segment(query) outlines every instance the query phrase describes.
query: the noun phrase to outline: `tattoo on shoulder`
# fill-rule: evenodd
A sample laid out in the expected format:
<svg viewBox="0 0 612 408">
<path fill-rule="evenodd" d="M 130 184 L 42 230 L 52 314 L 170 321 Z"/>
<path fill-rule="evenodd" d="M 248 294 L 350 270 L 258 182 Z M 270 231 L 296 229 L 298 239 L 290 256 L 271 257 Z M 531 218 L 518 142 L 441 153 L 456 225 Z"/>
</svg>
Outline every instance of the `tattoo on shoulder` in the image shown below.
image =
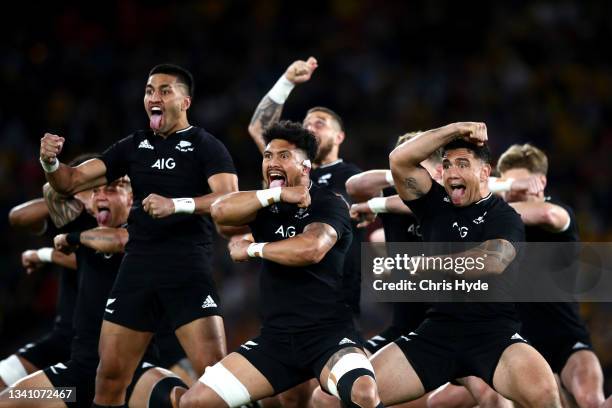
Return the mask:
<svg viewBox="0 0 612 408">
<path fill-rule="evenodd" d="M 420 189 L 420 188 L 415 177 L 408 177 L 404 179 L 404 187 L 411 193 L 417 196 L 418 198 L 426 194 Z"/>
<path fill-rule="evenodd" d="M 261 124 L 263 131 L 272 124 L 279 121 L 282 112 L 283 106 L 282 104 L 278 104 L 266 95 L 261 101 L 257 107 L 255 111 L 251 120 L 251 125 L 254 125 L 258 120 Z"/>
<path fill-rule="evenodd" d="M 49 211 L 49 216 L 57 228 L 61 228 L 77 218 L 84 209 L 84 205 L 79 201 L 77 199 L 61 195 L 48 185 L 43 190 L 43 195 Z"/>
</svg>

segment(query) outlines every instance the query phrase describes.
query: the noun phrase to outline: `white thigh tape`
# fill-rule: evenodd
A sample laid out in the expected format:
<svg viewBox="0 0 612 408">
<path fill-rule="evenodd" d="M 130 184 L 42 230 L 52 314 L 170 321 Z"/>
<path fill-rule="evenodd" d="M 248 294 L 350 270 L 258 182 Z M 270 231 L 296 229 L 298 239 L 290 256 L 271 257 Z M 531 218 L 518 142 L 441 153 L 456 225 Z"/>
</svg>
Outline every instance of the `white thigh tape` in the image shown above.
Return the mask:
<svg viewBox="0 0 612 408">
<path fill-rule="evenodd" d="M 348 372 L 355 369 L 362 368 L 369 370 L 374 373 L 373 367 L 367 357 L 360 353 L 350 353 L 343 356 L 332 368 L 328 377 L 327 386 L 330 393 L 336 397 L 340 398 L 337 388 L 337 385 L 342 376 Z"/>
<path fill-rule="evenodd" d="M 245 386 L 228 370 L 222 365 L 222 364 L 218 363 L 211 367 L 207 367 L 204 374 L 200 377 L 199 381 L 206 385 L 216 392 L 226 403 L 231 408 L 240 406 L 249 403 L 251 398 L 249 393 Z"/>
<path fill-rule="evenodd" d="M 12 355 L 7 358 L 1 361 L 0 362 L 0 377 L 5 384 L 9 386 L 28 375 L 23 365 L 19 359 L 16 355 Z"/>
</svg>

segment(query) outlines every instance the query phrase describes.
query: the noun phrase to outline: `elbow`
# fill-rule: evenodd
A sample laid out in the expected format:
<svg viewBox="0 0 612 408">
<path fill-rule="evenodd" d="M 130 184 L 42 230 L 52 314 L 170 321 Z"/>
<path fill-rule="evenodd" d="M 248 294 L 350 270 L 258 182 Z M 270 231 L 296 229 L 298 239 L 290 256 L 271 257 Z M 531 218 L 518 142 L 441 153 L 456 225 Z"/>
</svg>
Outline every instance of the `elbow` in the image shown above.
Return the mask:
<svg viewBox="0 0 612 408">
<path fill-rule="evenodd" d="M 248 129 L 248 131 L 249 135 L 253 138 L 257 137 L 261 132 L 262 131 L 261 126 L 260 124 L 249 124 Z"/>
<path fill-rule="evenodd" d="M 12 227 L 16 228 L 20 228 L 24 226 L 24 222 L 25 220 L 22 213 L 19 210 L 13 209 L 9 212 L 9 225 Z"/>
<path fill-rule="evenodd" d="M 326 253 L 324 250 L 317 245 L 308 245 L 300 250 L 298 256 L 300 260 L 300 265 L 309 265 L 316 264 L 322 261 Z"/>
<path fill-rule="evenodd" d="M 211 204 L 210 211 L 211 216 L 213 220 L 218 227 L 218 228 L 226 226 L 233 226 L 230 221 L 231 220 L 228 214 L 227 204 L 222 201 L 221 199 L 217 199 Z"/>
</svg>

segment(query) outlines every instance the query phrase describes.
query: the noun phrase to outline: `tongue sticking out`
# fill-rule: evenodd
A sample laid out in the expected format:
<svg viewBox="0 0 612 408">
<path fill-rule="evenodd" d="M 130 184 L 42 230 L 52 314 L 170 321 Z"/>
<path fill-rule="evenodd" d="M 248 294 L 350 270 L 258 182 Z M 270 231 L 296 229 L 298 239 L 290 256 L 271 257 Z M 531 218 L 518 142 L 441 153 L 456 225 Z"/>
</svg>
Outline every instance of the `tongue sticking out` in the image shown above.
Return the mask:
<svg viewBox="0 0 612 408">
<path fill-rule="evenodd" d="M 285 181 L 282 179 L 276 179 L 271 181 L 269 187 L 271 188 L 278 187 L 282 187 L 285 185 Z"/>
<path fill-rule="evenodd" d="M 108 210 L 101 210 L 97 213 L 96 218 L 97 222 L 101 225 L 106 226 L 110 223 L 111 215 L 110 211 Z"/>
<path fill-rule="evenodd" d="M 160 114 L 152 114 L 150 118 L 150 126 L 152 130 L 156 131 L 160 129 L 161 127 L 162 115 Z"/>
<path fill-rule="evenodd" d="M 460 204 L 463 197 L 465 193 L 465 188 L 453 188 L 451 192 L 451 199 L 454 205 L 455 204 Z"/>
</svg>

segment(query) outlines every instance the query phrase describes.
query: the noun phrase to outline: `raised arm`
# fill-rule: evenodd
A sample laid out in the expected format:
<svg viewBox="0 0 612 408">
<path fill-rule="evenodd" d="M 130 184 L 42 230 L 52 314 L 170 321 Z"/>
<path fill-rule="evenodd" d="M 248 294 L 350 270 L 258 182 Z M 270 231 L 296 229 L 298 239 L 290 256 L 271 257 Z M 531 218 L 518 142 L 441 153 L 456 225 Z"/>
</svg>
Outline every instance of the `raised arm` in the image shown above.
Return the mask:
<svg viewBox="0 0 612 408">
<path fill-rule="evenodd" d="M 280 202 L 296 204 L 300 207 L 307 207 L 310 203 L 310 196 L 307 187 L 301 186 L 293 187 L 277 187 L 263 190 L 253 191 L 234 192 L 221 197 L 212 204 L 211 213 L 213 219 L 219 226 L 242 226 L 247 224 L 254 220 L 259 210 L 269 205 Z"/>
<path fill-rule="evenodd" d="M 504 239 L 490 239 L 471 249 L 457 253 L 424 257 L 416 273 L 421 273 L 429 271 L 435 271 L 442 272 L 455 277 L 476 278 L 489 275 L 498 275 L 503 273 L 516 256 L 516 250 L 513 244 Z M 453 261 L 453 265 L 461 265 L 460 267 L 456 266 L 454 270 L 445 270 L 441 271 L 439 268 L 440 262 L 435 260 L 440 259 L 444 260 L 451 258 L 457 261 L 461 260 L 461 264 Z M 465 261 L 469 259 L 473 260 L 470 263 Z"/>
<path fill-rule="evenodd" d="M 47 224 L 46 220 L 49 213 L 47 206 L 43 198 L 38 198 L 21 204 L 12 208 L 9 213 L 9 224 L 14 228 L 36 234 L 40 235 L 46 230 Z"/>
<path fill-rule="evenodd" d="M 248 131 L 259 150 L 263 154 L 265 147 L 263 136 L 264 131 L 272 124 L 279 121 L 285 101 L 296 84 L 302 83 L 308 81 L 314 71 L 317 67 L 317 60 L 313 57 L 309 57 L 307 61 L 300 60 L 293 62 L 269 92 L 262 98 L 255 111 L 248 127 Z"/>
<path fill-rule="evenodd" d="M 30 274 L 47 263 L 51 263 L 70 269 L 76 270 L 77 268 L 76 256 L 73 254 L 66 254 L 49 247 L 45 247 L 37 250 L 27 250 L 23 252 L 21 257 L 22 265 L 26 270 L 27 273 Z"/>
<path fill-rule="evenodd" d="M 351 176 L 346 182 L 346 191 L 353 200 L 355 202 L 363 202 L 371 198 L 379 196 L 384 188 L 394 185 L 393 177 L 390 170 L 379 169 L 375 170 L 370 170 Z"/>
<path fill-rule="evenodd" d="M 44 138 L 41 138 L 40 155 L 40 161 L 45 173 L 47 179 L 54 190 L 61 194 L 71 196 L 78 192 L 107 183 L 105 176 L 106 172 L 106 167 L 103 161 L 98 159 L 92 159 L 87 161 L 76 167 L 71 167 L 59 162 L 58 156 L 62 149 L 65 138 L 45 132 Z"/>
<path fill-rule="evenodd" d="M 552 232 L 561 232 L 566 230 L 569 226 L 571 220 L 568 212 L 562 207 L 553 203 L 543 202 L 530 202 L 524 201 L 522 202 L 514 202 L 509 204 L 520 214 L 522 220 L 525 225 L 539 226 Z"/>
<path fill-rule="evenodd" d="M 472 122 L 459 122 L 444 126 L 440 128 L 426 131 L 408 140 L 393 150 L 390 154 L 390 165 L 396 188 L 401 198 L 405 200 L 414 200 L 424 195 L 431 189 L 432 179 L 428 172 L 419 164 L 438 149 L 457 138 L 462 137 L 473 143 L 481 145 L 487 140 L 486 127 L 484 123 Z"/>
<path fill-rule="evenodd" d="M 248 240 L 240 240 L 230 244 L 230 254 L 233 260 L 239 262 L 248 260 L 251 257 L 259 257 L 282 265 L 295 267 L 311 265 L 320 262 L 337 241 L 338 237 L 335 229 L 327 223 L 315 222 L 308 225 L 304 228 L 303 232 L 293 237 L 270 243 L 253 243 Z"/>
</svg>

